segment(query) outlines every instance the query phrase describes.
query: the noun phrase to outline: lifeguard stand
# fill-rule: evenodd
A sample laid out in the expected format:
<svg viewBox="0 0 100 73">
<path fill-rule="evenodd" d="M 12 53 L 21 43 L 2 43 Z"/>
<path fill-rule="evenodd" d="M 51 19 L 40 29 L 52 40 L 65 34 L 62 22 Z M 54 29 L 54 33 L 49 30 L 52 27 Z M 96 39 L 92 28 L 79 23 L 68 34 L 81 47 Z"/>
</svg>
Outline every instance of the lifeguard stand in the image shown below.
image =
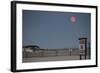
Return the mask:
<svg viewBox="0 0 100 73">
<path fill-rule="evenodd" d="M 80 56 L 80 60 L 81 60 L 83 56 L 86 60 L 87 52 L 87 38 L 79 38 L 79 44 Z"/>
</svg>

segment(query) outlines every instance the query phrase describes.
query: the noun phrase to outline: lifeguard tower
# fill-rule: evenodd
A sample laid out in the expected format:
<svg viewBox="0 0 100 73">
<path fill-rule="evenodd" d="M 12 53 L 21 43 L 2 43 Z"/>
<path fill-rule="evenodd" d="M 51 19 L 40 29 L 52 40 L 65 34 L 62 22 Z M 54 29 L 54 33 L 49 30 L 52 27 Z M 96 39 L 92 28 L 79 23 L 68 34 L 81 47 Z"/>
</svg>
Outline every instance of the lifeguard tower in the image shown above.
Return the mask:
<svg viewBox="0 0 100 73">
<path fill-rule="evenodd" d="M 80 56 L 80 60 L 84 57 L 86 60 L 87 52 L 87 38 L 81 37 L 83 38 L 79 38 L 79 46 Z"/>
</svg>

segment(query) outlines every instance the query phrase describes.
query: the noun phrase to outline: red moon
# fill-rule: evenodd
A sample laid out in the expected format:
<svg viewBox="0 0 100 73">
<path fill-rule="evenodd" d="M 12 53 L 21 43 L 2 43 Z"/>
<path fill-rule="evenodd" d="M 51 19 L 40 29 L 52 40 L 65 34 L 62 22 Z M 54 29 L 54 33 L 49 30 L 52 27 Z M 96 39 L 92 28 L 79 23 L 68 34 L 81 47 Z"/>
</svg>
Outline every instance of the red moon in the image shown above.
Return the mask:
<svg viewBox="0 0 100 73">
<path fill-rule="evenodd" d="M 77 18 L 75 17 L 77 16 L 71 16 L 70 19 L 72 23 L 75 23 Z"/>
</svg>

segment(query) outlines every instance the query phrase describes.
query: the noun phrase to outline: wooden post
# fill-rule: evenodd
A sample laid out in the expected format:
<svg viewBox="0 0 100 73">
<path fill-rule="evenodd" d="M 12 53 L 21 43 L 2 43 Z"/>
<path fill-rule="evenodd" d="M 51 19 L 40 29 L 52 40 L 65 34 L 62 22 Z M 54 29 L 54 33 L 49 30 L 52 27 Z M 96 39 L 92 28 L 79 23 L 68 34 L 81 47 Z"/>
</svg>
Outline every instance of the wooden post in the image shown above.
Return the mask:
<svg viewBox="0 0 100 73">
<path fill-rule="evenodd" d="M 56 57 L 57 55 L 57 50 L 55 50 L 56 52 Z"/>
</svg>

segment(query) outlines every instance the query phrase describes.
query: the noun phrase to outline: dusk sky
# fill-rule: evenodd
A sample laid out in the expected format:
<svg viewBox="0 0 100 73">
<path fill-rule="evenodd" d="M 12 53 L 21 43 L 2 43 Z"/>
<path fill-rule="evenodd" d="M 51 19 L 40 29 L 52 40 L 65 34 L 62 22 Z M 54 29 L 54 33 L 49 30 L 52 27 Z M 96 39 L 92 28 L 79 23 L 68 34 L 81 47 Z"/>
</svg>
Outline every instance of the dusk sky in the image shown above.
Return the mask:
<svg viewBox="0 0 100 73">
<path fill-rule="evenodd" d="M 79 46 L 79 40 L 77 40 L 81 37 L 88 37 L 86 38 L 90 39 L 90 26 L 91 28 L 90 24 L 91 20 L 90 21 L 91 15 L 88 13 L 79 13 L 63 12 L 47 11 L 41 11 L 27 10 L 23 10 L 23 29 L 22 27 L 23 31 L 23 42 L 22 40 L 23 45 L 37 45 L 41 48 L 48 48 L 52 49 L 59 48 L 78 48 Z"/>
</svg>

